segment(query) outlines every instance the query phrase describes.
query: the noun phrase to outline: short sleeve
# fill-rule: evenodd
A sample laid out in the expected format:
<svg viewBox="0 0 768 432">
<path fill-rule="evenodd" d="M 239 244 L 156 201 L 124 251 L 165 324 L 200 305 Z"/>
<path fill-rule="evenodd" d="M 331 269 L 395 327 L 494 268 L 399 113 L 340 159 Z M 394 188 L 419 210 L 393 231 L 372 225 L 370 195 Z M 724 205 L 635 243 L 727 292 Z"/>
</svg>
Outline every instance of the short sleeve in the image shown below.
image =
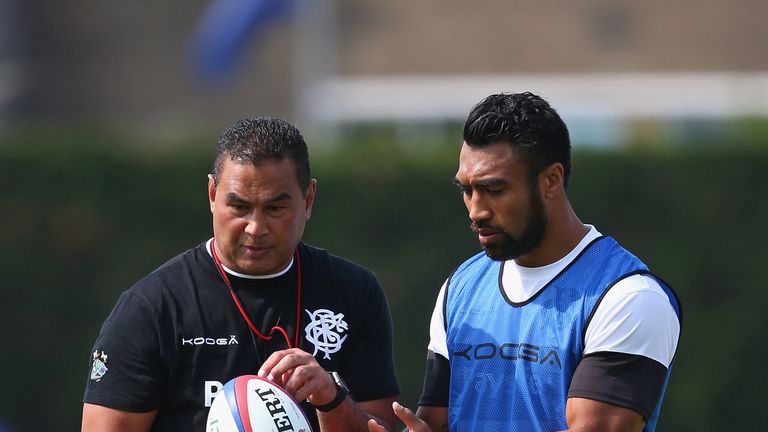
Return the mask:
<svg viewBox="0 0 768 432">
<path fill-rule="evenodd" d="M 585 332 L 585 355 L 600 352 L 613 352 L 643 356 L 654 360 L 666 367 L 670 365 L 676 350 L 680 332 L 680 321 L 667 295 L 653 277 L 645 275 L 635 275 L 619 281 L 608 291 L 598 306 Z"/>
<path fill-rule="evenodd" d="M 132 412 L 146 412 L 157 408 L 162 404 L 163 391 L 168 375 L 161 359 L 157 317 L 148 303 L 130 292 L 125 292 L 120 297 L 104 324 L 89 356 L 89 366 L 87 382 L 83 402 L 100 405 L 120 410 Z"/>
<path fill-rule="evenodd" d="M 449 280 L 445 281 L 439 291 L 430 322 L 430 337 L 422 393 L 419 400 L 419 406 L 448 406 L 450 375 L 450 368 L 444 312 L 446 289 Z"/>
<path fill-rule="evenodd" d="M 640 413 L 646 420 L 650 418 L 662 392 L 669 367 L 674 357 L 680 333 L 680 320 L 668 296 L 655 279 L 647 275 L 633 275 L 616 283 L 603 297 L 588 325 L 585 335 L 584 356 L 575 371 L 569 389 L 568 397 L 582 397 L 601 401 L 624 407 Z"/>
<path fill-rule="evenodd" d="M 430 339 L 428 349 L 434 353 L 442 356 L 447 359 L 449 358 L 447 346 L 446 328 L 444 316 L 445 305 L 445 293 L 448 280 L 441 287 L 432 314 L 430 322 Z"/>
<path fill-rule="evenodd" d="M 449 402 L 450 374 L 451 373 L 449 360 L 441 355 L 435 353 L 429 349 L 427 356 L 422 392 L 418 404 L 420 406 L 428 406 L 447 407 Z"/>
<path fill-rule="evenodd" d="M 394 368 L 393 355 L 393 332 L 389 309 L 384 292 L 372 274 L 366 284 L 370 295 L 366 298 L 366 303 L 359 306 L 361 330 L 346 352 L 339 371 L 346 383 L 354 400 L 361 402 L 397 396 L 400 392 Z"/>
</svg>

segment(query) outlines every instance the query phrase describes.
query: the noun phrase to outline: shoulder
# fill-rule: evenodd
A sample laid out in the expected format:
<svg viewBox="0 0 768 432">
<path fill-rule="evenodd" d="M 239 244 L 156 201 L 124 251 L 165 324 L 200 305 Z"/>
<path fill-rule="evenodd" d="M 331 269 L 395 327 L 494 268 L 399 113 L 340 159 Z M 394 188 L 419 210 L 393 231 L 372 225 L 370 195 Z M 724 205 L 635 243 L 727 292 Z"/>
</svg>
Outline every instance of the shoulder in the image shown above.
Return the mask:
<svg viewBox="0 0 768 432">
<path fill-rule="evenodd" d="M 201 274 L 206 273 L 206 267 L 204 261 L 205 243 L 183 252 L 170 259 L 139 280 L 127 290 L 126 294 L 151 304 L 155 304 L 164 297 L 176 295 L 182 290 L 195 285 L 194 281 L 200 278 Z"/>
<path fill-rule="evenodd" d="M 676 317 L 677 315 L 673 306 L 674 298 L 670 298 L 671 293 L 666 292 L 655 277 L 647 273 L 639 273 L 623 278 L 616 282 L 605 294 L 597 307 L 605 309 L 624 309 L 628 312 L 651 317 L 659 313 Z"/>
<path fill-rule="evenodd" d="M 487 256 L 485 252 L 481 251 L 466 260 L 460 264 L 449 274 L 448 281 L 449 284 L 453 285 L 452 281 L 457 281 L 464 278 L 472 278 L 492 267 L 493 263 L 500 264 L 492 260 Z"/>
<path fill-rule="evenodd" d="M 476 296 L 478 288 L 487 289 L 493 289 L 498 286 L 498 279 L 503 261 L 494 261 L 487 256 L 485 252 L 479 252 L 458 265 L 448 276 L 442 293 L 443 301 L 452 303 L 458 299 L 470 300 Z"/>
<path fill-rule="evenodd" d="M 463 262 L 454 270 L 453 274 L 459 273 L 464 271 L 472 267 L 480 265 L 487 265 L 493 262 L 487 255 L 484 251 L 481 251 L 470 257 Z"/>
<path fill-rule="evenodd" d="M 361 282 L 372 283 L 378 285 L 377 277 L 371 270 L 359 264 L 347 259 L 333 254 L 324 249 L 319 248 L 302 243 L 300 245 L 303 260 L 302 265 L 315 272 L 320 272 L 324 273 L 332 278 L 337 282 L 342 282 L 357 283 Z"/>
<path fill-rule="evenodd" d="M 585 355 L 592 352 L 605 351 L 643 355 L 668 366 L 675 354 L 680 332 L 680 319 L 669 296 L 653 276 L 646 274 L 635 274 L 620 280 L 607 291 L 598 305 L 585 333 Z"/>
</svg>

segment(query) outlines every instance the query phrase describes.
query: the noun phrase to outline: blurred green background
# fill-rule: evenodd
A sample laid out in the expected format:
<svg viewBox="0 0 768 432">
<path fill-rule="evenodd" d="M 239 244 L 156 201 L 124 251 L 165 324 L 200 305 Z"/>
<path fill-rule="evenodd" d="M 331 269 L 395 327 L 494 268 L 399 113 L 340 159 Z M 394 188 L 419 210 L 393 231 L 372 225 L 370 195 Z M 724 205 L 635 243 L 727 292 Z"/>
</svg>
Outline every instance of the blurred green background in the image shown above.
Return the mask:
<svg viewBox="0 0 768 432">
<path fill-rule="evenodd" d="M 0 302 L 0 327 L 7 331 L 0 361 L 3 389 L 0 395 L 0 415 L 16 430 L 78 430 L 82 392 L 89 368 L 90 345 L 120 292 L 165 260 L 210 237 L 210 221 L 205 188 L 215 136 L 157 142 L 137 150 L 131 138 L 103 131 L 25 129 L 6 134 L 0 147 L 0 178 L 7 189 L 0 197 L 3 287 Z M 579 216 L 634 251 L 677 290 L 683 302 L 685 316 L 682 339 L 659 425 L 660 431 L 740 430 L 753 428 L 763 389 L 757 371 L 766 352 L 761 340 L 767 326 L 768 293 L 763 282 L 768 205 L 765 200 L 768 128 L 759 121 L 737 121 L 723 130 L 728 144 L 638 140 L 618 150 L 576 150 L 569 194 Z M 451 181 L 457 164 L 458 129 L 448 126 L 441 136 L 407 142 L 387 128 L 359 128 L 347 131 L 331 145 L 309 145 L 314 175 L 319 181 L 318 199 L 304 240 L 368 266 L 378 275 L 387 293 L 394 321 L 396 365 L 405 403 L 414 407 L 420 391 L 428 334 L 428 320 L 438 288 L 451 269 L 478 249 L 462 203 Z"/>
<path fill-rule="evenodd" d="M 767 1 L 701 0 L 618 2 L 610 0 L 470 1 L 422 0 L 169 0 L 136 4 L 119 0 L 0 0 L 0 183 L 7 188 L 0 196 L 0 326 L 6 333 L 0 348 L 0 432 L 79 429 L 82 396 L 92 341 L 121 291 L 170 257 L 207 239 L 211 232 L 205 186 L 217 133 L 239 118 L 270 114 L 295 123 L 307 138 L 320 193 L 304 240 L 368 266 L 379 276 L 389 298 L 395 326 L 395 355 L 405 403 L 413 407 L 420 391 L 430 315 L 437 291 L 449 271 L 479 248 L 452 180 L 456 169 L 461 125 L 472 105 L 490 93 L 532 91 L 550 101 L 568 124 L 574 146 L 574 169 L 569 192 L 576 213 L 638 254 L 681 295 L 685 316 L 682 340 L 657 431 L 713 431 L 753 429 L 760 409 L 768 290 L 761 271 L 767 259 L 768 113 Z"/>
</svg>

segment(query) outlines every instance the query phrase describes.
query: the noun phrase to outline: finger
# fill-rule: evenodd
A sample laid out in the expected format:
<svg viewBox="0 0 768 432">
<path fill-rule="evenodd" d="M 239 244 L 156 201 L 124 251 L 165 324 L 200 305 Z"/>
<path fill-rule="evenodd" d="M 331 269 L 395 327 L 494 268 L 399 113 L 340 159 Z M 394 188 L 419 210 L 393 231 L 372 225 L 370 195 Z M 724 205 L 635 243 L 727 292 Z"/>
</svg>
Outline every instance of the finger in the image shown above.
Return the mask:
<svg viewBox="0 0 768 432">
<path fill-rule="evenodd" d="M 257 375 L 263 378 L 274 379 L 268 378 L 273 368 L 277 363 L 281 361 L 283 357 L 289 354 L 288 350 L 280 350 L 272 353 L 263 363 L 258 371 Z"/>
<path fill-rule="evenodd" d="M 262 365 L 259 371 L 259 375 L 279 384 L 282 384 L 275 380 L 281 380 L 283 374 L 299 366 L 313 362 L 316 362 L 312 356 L 302 350 L 296 349 L 289 349 L 273 353 Z"/>
<path fill-rule="evenodd" d="M 291 378 L 295 370 L 296 369 L 292 369 L 284 373 L 280 376 L 282 383 L 287 383 Z"/>
<path fill-rule="evenodd" d="M 285 383 L 287 383 L 290 379 L 293 373 L 293 370 L 289 370 L 281 375 L 273 376 L 272 378 L 266 377 L 264 377 L 264 378 L 282 388 L 285 389 Z"/>
<path fill-rule="evenodd" d="M 392 406 L 395 413 L 398 417 L 405 424 L 409 431 L 419 431 L 424 429 L 420 427 L 424 422 L 420 419 L 409 409 L 403 406 L 397 402 L 393 402 Z"/>
<path fill-rule="evenodd" d="M 301 366 L 292 370 L 289 377 L 285 380 L 284 389 L 288 393 L 296 400 L 306 400 L 312 392 L 316 383 L 312 383 L 313 379 L 312 374 L 307 372 L 307 367 Z"/>
<path fill-rule="evenodd" d="M 293 370 L 293 374 L 286 383 L 286 391 L 294 395 L 295 399 L 299 400 L 310 399 L 310 402 L 317 405 L 322 405 L 329 402 L 335 397 L 337 390 L 330 375 L 321 367 L 317 364 L 313 364 L 299 367 Z"/>
<path fill-rule="evenodd" d="M 369 419 L 368 424 L 368 428 L 369 432 L 387 432 L 385 428 L 381 426 L 373 419 Z"/>
</svg>

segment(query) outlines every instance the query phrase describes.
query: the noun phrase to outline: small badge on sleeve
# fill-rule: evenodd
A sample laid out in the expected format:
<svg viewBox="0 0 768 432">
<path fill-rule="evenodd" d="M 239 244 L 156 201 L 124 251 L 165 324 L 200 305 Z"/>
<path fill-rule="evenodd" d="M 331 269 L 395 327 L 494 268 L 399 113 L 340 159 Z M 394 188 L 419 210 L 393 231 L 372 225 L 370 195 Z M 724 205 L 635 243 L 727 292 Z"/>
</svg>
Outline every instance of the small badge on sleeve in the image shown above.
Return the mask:
<svg viewBox="0 0 768 432">
<path fill-rule="evenodd" d="M 108 369 L 106 365 L 108 356 L 104 351 L 95 350 L 92 354 L 93 359 L 92 362 L 92 367 L 90 376 L 91 380 L 98 382 L 107 373 Z"/>
</svg>

